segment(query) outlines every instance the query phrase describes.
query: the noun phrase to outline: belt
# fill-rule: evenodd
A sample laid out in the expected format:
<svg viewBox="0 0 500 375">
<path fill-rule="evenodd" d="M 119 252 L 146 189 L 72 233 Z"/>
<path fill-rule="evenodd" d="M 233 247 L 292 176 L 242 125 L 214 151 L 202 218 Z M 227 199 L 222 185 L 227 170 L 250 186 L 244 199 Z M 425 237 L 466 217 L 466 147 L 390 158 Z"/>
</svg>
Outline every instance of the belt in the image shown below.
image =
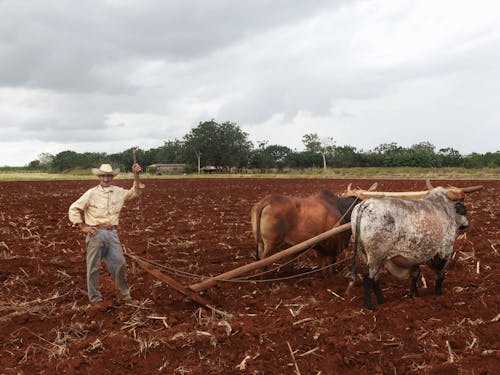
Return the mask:
<svg viewBox="0 0 500 375">
<path fill-rule="evenodd" d="M 99 229 L 110 230 L 114 230 L 118 229 L 118 226 L 116 225 L 96 225 L 92 227 L 95 227 L 93 228 Z"/>
</svg>

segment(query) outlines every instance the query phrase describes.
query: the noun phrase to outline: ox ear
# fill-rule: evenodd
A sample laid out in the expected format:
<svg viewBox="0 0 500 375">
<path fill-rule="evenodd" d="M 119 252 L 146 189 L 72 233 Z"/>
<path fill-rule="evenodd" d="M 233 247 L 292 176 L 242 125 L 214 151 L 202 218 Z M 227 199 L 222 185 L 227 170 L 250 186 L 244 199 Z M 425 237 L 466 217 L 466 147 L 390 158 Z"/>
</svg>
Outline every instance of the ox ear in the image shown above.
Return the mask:
<svg viewBox="0 0 500 375">
<path fill-rule="evenodd" d="M 446 190 L 448 198 L 453 201 L 461 200 L 465 198 L 465 194 L 462 189 L 456 187 L 450 186 L 449 186 L 444 190 Z"/>
</svg>

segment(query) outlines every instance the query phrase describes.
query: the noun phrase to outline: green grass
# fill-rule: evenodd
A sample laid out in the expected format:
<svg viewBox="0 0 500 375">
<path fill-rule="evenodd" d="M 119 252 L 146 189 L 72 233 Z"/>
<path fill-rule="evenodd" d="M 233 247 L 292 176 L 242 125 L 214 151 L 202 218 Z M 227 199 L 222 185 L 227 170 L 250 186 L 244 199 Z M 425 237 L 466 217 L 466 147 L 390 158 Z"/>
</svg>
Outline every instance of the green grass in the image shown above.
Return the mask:
<svg viewBox="0 0 500 375">
<path fill-rule="evenodd" d="M 158 176 L 145 173 L 141 174 L 141 179 L 217 178 L 336 178 L 340 179 L 359 178 L 374 179 L 378 178 L 385 179 L 451 179 L 500 179 L 500 168 L 486 168 L 476 169 L 454 168 L 411 168 L 407 167 L 393 168 L 384 168 L 330 168 L 324 173 L 322 169 L 295 170 L 284 173 L 276 172 L 277 173 L 233 174 L 204 174 L 164 175 Z M 0 181 L 74 180 L 97 180 L 96 176 L 87 171 L 78 170 L 60 174 L 37 171 L 15 170 L 0 170 Z M 128 173 L 117 175 L 117 179 L 132 179 L 134 174 Z"/>
</svg>

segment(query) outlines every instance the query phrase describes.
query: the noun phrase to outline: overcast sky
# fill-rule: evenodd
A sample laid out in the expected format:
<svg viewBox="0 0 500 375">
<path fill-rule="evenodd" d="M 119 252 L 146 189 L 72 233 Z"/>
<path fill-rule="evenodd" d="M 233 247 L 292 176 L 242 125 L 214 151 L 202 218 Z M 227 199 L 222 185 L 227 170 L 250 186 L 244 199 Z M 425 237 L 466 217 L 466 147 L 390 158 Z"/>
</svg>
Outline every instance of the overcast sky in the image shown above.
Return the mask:
<svg viewBox="0 0 500 375">
<path fill-rule="evenodd" d="M 44 1 L 0 0 L 0 165 L 25 165 L 42 153 L 56 154 L 65 150 L 81 152 L 119 152 L 134 146 L 146 149 L 162 145 L 163 141 L 180 139 L 201 121 L 234 122 L 247 132 L 252 142 L 264 141 L 303 150 L 302 135 L 310 133 L 333 138 L 338 146 L 349 145 L 365 151 L 384 143 L 395 142 L 404 148 L 427 140 L 438 148 L 451 147 L 464 154 L 500 151 L 500 1 L 422 0 L 332 1 L 324 0 L 174 0 Z"/>
</svg>

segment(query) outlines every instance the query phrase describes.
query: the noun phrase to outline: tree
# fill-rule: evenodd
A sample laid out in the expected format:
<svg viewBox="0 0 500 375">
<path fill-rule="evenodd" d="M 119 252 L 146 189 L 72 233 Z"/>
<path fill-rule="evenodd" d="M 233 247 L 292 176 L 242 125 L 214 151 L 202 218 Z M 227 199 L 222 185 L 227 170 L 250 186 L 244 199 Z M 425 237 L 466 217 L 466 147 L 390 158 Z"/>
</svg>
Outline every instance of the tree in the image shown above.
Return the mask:
<svg viewBox="0 0 500 375">
<path fill-rule="evenodd" d="M 236 124 L 229 122 L 220 124 L 212 120 L 198 123 L 200 124 L 184 136 L 184 155 L 187 162 L 196 162 L 198 165 L 198 173 L 200 173 L 201 163 L 202 157 L 204 165 L 213 165 L 219 168 L 228 170 L 232 167 L 247 167 L 250 153 L 253 146 L 248 139 L 248 134 L 242 131 Z"/>
<path fill-rule="evenodd" d="M 153 152 L 152 158 L 154 159 L 153 163 L 178 163 L 182 162 L 183 146 L 184 148 L 183 142 L 176 139 L 172 141 L 165 141 L 163 146 L 152 150 Z"/>
<path fill-rule="evenodd" d="M 454 148 L 443 148 L 439 150 L 438 155 L 440 159 L 440 165 L 438 166 L 451 167 L 457 167 L 461 165 L 462 165 L 463 161 L 462 157 L 458 151 L 453 149 Z"/>
<path fill-rule="evenodd" d="M 55 155 L 52 161 L 52 166 L 55 171 L 60 172 L 73 168 L 82 164 L 82 159 L 81 155 L 73 151 L 68 150 L 59 153 Z"/>
<path fill-rule="evenodd" d="M 28 168 L 33 169 L 38 169 L 47 171 L 50 170 L 52 162 L 55 156 L 49 153 L 42 153 L 38 155 L 38 159 L 32 161 L 28 164 Z"/>
<path fill-rule="evenodd" d="M 435 150 L 435 146 L 428 142 L 422 142 L 412 146 L 409 150 L 411 157 L 412 162 L 410 166 L 421 167 L 437 167 L 438 165 L 437 157 L 434 151 Z"/>
<path fill-rule="evenodd" d="M 189 133 L 184 136 L 184 145 L 185 157 L 187 161 L 192 161 L 192 155 L 196 157 L 197 166 L 198 173 L 201 173 L 201 155 L 204 155 L 206 165 L 213 164 L 214 160 L 213 155 L 211 155 L 211 149 L 215 148 L 217 128 L 217 123 L 212 120 L 210 121 L 200 122 L 198 127 L 192 129 Z"/>
<path fill-rule="evenodd" d="M 360 156 L 357 152 L 355 147 L 346 145 L 342 146 L 335 147 L 334 157 L 333 158 L 333 162 L 336 167 L 354 167 L 362 165 Z"/>
<path fill-rule="evenodd" d="M 288 157 L 288 165 L 292 168 L 317 168 L 321 165 L 322 161 L 321 155 L 317 153 L 306 150 L 301 152 L 292 152 Z"/>
<path fill-rule="evenodd" d="M 258 168 L 262 171 L 265 171 L 267 169 L 276 168 L 279 170 L 281 170 L 290 163 L 289 157 L 294 152 L 289 148 L 285 146 L 275 145 L 268 145 L 266 140 L 262 142 L 259 142 L 259 148 L 251 152 L 249 164 L 251 168 Z"/>
<path fill-rule="evenodd" d="M 254 146 L 248 139 L 248 134 L 240 129 L 235 123 L 229 122 L 224 122 L 218 126 L 218 151 L 216 161 L 216 166 L 221 166 L 228 170 L 232 167 L 247 167 L 249 160 L 250 152 Z"/>
<path fill-rule="evenodd" d="M 34 169 L 36 170 L 41 169 L 40 164 L 40 160 L 36 159 L 37 160 L 33 160 L 28 164 L 28 168 L 30 169 Z"/>
<path fill-rule="evenodd" d="M 38 159 L 40 162 L 40 167 L 47 170 L 50 169 L 51 164 L 55 156 L 49 153 L 42 153 L 38 155 Z"/>
<path fill-rule="evenodd" d="M 102 163 L 109 162 L 107 154 L 103 153 L 77 153 L 73 151 L 68 151 L 59 152 L 52 160 L 51 166 L 54 171 L 59 172 L 65 171 L 76 168 L 85 169 L 89 169 L 93 167 L 98 166 Z"/>
<path fill-rule="evenodd" d="M 152 163 L 150 156 L 147 152 L 142 149 L 138 147 L 132 147 L 120 153 L 113 154 L 104 157 L 104 161 L 105 160 L 113 165 L 113 167 L 119 167 L 121 171 L 126 172 L 131 171 L 131 167 L 133 164 L 133 151 L 135 148 L 136 157 L 140 165 L 146 166 Z"/>
<path fill-rule="evenodd" d="M 261 172 L 265 172 L 267 169 L 272 168 L 273 162 L 270 155 L 267 151 L 268 143 L 267 141 L 258 142 L 258 148 L 251 151 L 249 159 L 249 168 L 255 168 L 260 169 Z"/>
<path fill-rule="evenodd" d="M 373 166 L 404 166 L 408 161 L 408 155 L 406 151 L 403 147 L 398 146 L 395 142 L 387 143 L 381 144 L 374 149 L 374 153 L 372 153 L 371 158 Z"/>
<path fill-rule="evenodd" d="M 335 142 L 332 137 L 319 138 L 319 137 L 315 132 L 310 134 L 304 134 L 302 141 L 305 146 L 307 151 L 321 154 L 323 161 L 323 168 L 326 172 L 327 162 L 327 156 L 333 154 L 334 150 L 334 146 Z"/>
</svg>

